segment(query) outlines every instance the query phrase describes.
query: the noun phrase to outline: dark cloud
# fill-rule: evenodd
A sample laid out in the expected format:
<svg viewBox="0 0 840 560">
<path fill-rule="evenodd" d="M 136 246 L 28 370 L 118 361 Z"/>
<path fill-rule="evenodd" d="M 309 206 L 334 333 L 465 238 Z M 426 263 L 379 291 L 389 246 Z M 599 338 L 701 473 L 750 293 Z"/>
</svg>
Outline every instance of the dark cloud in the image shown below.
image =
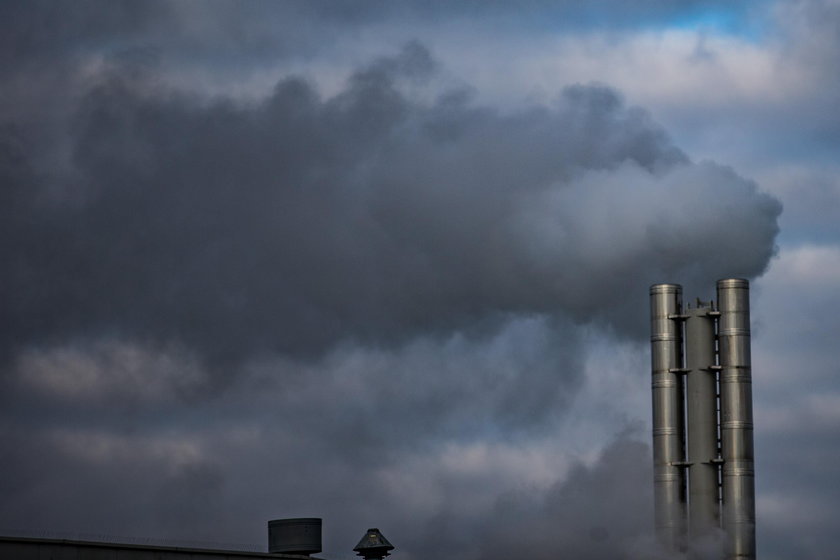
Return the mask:
<svg viewBox="0 0 840 560">
<path fill-rule="evenodd" d="M 341 341 L 388 344 L 423 334 L 450 333 L 525 314 L 570 314 L 584 321 L 594 316 L 618 328 L 634 327 L 620 294 L 666 277 L 708 278 L 760 274 L 772 254 L 779 204 L 731 171 L 712 164 L 691 164 L 642 110 L 625 107 L 616 92 L 602 86 L 571 86 L 556 104 L 504 115 L 450 93 L 427 105 L 411 97 L 409 80 L 422 80 L 434 67 L 425 48 L 413 43 L 396 58 L 381 59 L 353 75 L 343 92 L 323 100 L 308 83 L 292 77 L 279 82 L 272 96 L 252 106 L 162 89 L 141 73 L 112 71 L 86 96 L 73 122 L 73 173 L 56 184 L 27 168 L 25 155 L 6 152 L 7 240 L 3 277 L 8 278 L 4 348 L 87 337 L 116 336 L 162 344 L 175 341 L 222 365 L 259 353 L 316 356 Z"/>
<path fill-rule="evenodd" d="M 794 1 L 779 8 L 779 18 L 788 24 L 780 26 L 780 45 L 785 66 L 803 73 L 800 77 L 807 101 L 801 108 L 796 123 L 786 123 L 789 129 L 802 128 L 802 151 L 817 160 L 835 162 L 834 155 L 840 147 L 840 119 L 830 108 L 840 103 L 840 78 L 831 70 L 840 64 L 840 35 L 836 32 L 840 25 L 840 5 L 829 0 Z"/>
<path fill-rule="evenodd" d="M 498 22 L 506 18 L 505 26 L 526 27 L 532 29 L 581 29 L 613 27 L 621 29 L 659 24 L 675 21 L 681 22 L 710 13 L 731 24 L 746 18 L 754 2 L 745 2 L 736 6 L 719 0 L 697 0 L 682 2 L 666 0 L 643 0 L 629 5 L 600 0 L 588 2 L 584 5 L 572 0 L 525 0 L 514 5 L 502 0 L 468 0 L 454 3 L 443 0 L 372 0 L 340 3 L 325 1 L 308 2 L 286 2 L 281 10 L 288 13 L 290 5 L 300 15 L 326 21 L 339 21 L 346 25 L 359 25 L 386 20 L 439 20 L 443 17 L 467 18 Z M 271 6 L 272 11 L 279 11 L 276 6 Z M 261 4 L 264 9 L 271 2 Z"/>
<path fill-rule="evenodd" d="M 532 558 L 557 558 L 569 556 L 583 559 L 622 558 L 653 558 L 656 552 L 650 541 L 650 522 L 653 512 L 650 476 L 650 447 L 624 435 L 608 446 L 592 466 L 577 464 L 562 482 L 556 484 L 537 500 L 522 500 L 514 496 L 500 499 L 491 517 L 492 526 L 483 528 L 480 534 L 489 535 L 479 546 L 479 552 L 464 552 L 467 557 L 497 559 L 525 556 Z"/>
<path fill-rule="evenodd" d="M 189 81 L 228 85 L 247 82 L 262 74 L 274 74 L 279 62 L 297 61 L 304 64 L 339 45 L 339 49 L 360 43 L 360 37 L 383 35 L 383 44 L 392 46 L 413 37 L 434 38 L 433 27 L 446 20 L 471 27 L 485 26 L 517 33 L 587 32 L 591 30 L 641 28 L 672 22 L 690 25 L 696 20 L 703 24 L 736 27 L 749 18 L 752 2 L 738 4 L 709 0 L 676 3 L 665 0 L 654 0 L 617 5 L 613 2 L 550 2 L 535 0 L 514 5 L 506 2 L 368 1 L 361 2 L 259 1 L 243 3 L 218 0 L 204 3 L 151 1 L 145 2 L 88 0 L 58 2 L 32 1 L 9 1 L 0 6 L 0 73 L 5 85 L 0 94 L 0 119 L 24 119 L 30 126 L 60 120 L 87 85 L 92 74 L 111 59 L 139 53 L 157 61 L 166 76 Z M 396 41 L 388 30 L 401 30 Z"/>
<path fill-rule="evenodd" d="M 553 437 L 568 425 L 581 425 L 576 438 L 586 441 L 586 419 L 570 418 L 580 389 L 587 381 L 586 335 L 636 340 L 646 337 L 646 291 L 650 282 L 681 281 L 689 294 L 704 295 L 717 277 L 761 275 L 773 254 L 780 204 L 728 167 L 690 160 L 647 113 L 604 84 L 577 84 L 560 91 L 554 103 L 505 111 L 477 102 L 468 88 L 442 90 L 436 81 L 442 65 L 418 42 L 361 66 L 328 94 L 300 75 L 285 75 L 267 95 L 210 96 L 189 72 L 207 70 L 230 83 L 279 61 L 318 53 L 334 30 L 351 35 L 371 23 L 476 16 L 477 4 L 266 2 L 265 3 L 118 3 L 3 4 L 0 20 L 5 87 L 0 99 L 0 220 L 3 296 L 0 444 L 7 465 L 0 483 L 0 527 L 263 544 L 267 518 L 324 516 L 327 551 L 348 551 L 366 526 L 380 526 L 406 560 L 447 552 L 470 559 L 513 555 L 650 558 L 650 452 L 632 436 L 620 435 L 599 455 L 602 442 L 587 443 L 582 451 Z M 601 2 L 586 13 L 552 2 L 560 27 L 607 10 Z M 650 1 L 634 19 L 677 17 L 674 6 Z M 510 7 L 482 2 L 482 17 L 508 19 Z M 597 410 L 599 420 L 621 414 Z"/>
<path fill-rule="evenodd" d="M 445 550 L 464 558 L 502 558 L 515 553 L 549 559 L 573 551 L 583 558 L 602 558 L 604 554 L 631 559 L 652 558 L 650 448 L 624 433 L 590 462 L 573 461 L 567 474 L 544 489 L 507 480 L 511 473 L 492 462 L 508 460 L 518 452 L 515 443 L 494 454 L 492 439 L 472 439 L 461 446 L 446 438 L 409 438 L 411 444 L 396 450 L 387 440 L 372 446 L 352 430 L 324 438 L 306 424 L 342 424 L 341 413 L 358 405 L 333 393 L 330 411 L 313 404 L 297 406 L 294 414 L 267 407 L 272 397 L 256 398 L 248 390 L 231 397 L 248 399 L 254 413 L 242 415 L 241 403 L 205 403 L 199 413 L 177 412 L 179 428 L 147 424 L 135 431 L 92 428 L 71 419 L 68 425 L 29 429 L 26 443 L 7 428 L 0 433 L 0 443 L 8 450 L 0 519 L 1 529 L 41 529 L 66 538 L 96 531 L 99 538 L 151 536 L 162 539 L 263 544 L 266 519 L 307 514 L 325 517 L 326 551 L 345 551 L 367 524 L 377 524 L 398 545 L 401 558 L 418 559 Z M 381 431 L 393 417 L 386 409 L 378 422 Z M 220 422 L 194 421 L 207 415 L 218 415 Z M 294 416 L 308 409 L 309 419 Z M 49 455 L 49 465 L 37 459 Z M 238 416 L 227 415 L 235 407 Z"/>
</svg>

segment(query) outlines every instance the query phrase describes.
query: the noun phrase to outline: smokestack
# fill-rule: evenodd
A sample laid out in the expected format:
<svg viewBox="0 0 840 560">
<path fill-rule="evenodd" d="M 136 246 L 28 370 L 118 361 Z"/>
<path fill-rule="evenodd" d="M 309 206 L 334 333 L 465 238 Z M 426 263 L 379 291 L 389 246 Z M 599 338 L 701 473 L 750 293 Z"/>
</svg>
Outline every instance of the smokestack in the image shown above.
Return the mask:
<svg viewBox="0 0 840 560">
<path fill-rule="evenodd" d="M 696 308 L 686 310 L 685 319 L 686 417 L 688 480 L 689 488 L 688 492 L 689 540 L 694 541 L 712 534 L 720 525 L 719 488 L 719 469 L 717 395 L 717 369 L 715 351 L 715 312 L 711 303 L 705 304 L 698 300 Z"/>
<path fill-rule="evenodd" d="M 651 287 L 651 347 L 652 369 L 653 433 L 655 523 L 657 535 L 665 548 L 672 551 L 684 550 L 685 545 L 686 519 L 686 487 L 685 470 L 683 389 L 680 377 L 682 365 L 682 343 L 680 318 L 682 305 L 682 287 L 675 284 L 659 284 Z"/>
<path fill-rule="evenodd" d="M 726 560 L 755 560 L 755 503 L 748 280 L 725 279 L 717 282 L 717 303 L 697 301 L 696 307 L 683 310 L 680 285 L 658 284 L 651 287 L 651 339 L 655 516 L 656 532 L 661 543 L 669 552 L 680 553 L 722 528 L 725 534 L 724 555 Z"/>
<path fill-rule="evenodd" d="M 749 287 L 746 279 L 726 279 L 717 282 L 717 295 L 720 314 L 718 329 L 720 370 L 721 435 L 723 466 L 723 522 L 726 535 L 726 560 L 754 559 L 756 555 L 755 538 L 755 499 L 750 334 Z"/>
</svg>

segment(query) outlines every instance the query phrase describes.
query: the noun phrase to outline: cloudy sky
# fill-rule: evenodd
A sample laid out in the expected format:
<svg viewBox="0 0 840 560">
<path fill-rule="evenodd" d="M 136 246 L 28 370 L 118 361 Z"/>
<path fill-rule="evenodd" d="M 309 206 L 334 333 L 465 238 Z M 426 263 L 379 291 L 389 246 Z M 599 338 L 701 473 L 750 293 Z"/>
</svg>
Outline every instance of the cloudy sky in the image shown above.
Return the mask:
<svg viewBox="0 0 840 560">
<path fill-rule="evenodd" d="M 367 527 L 380 527 L 403 560 L 446 554 L 463 559 L 652 557 L 648 285 L 681 282 L 687 299 L 712 297 L 718 277 L 748 277 L 752 283 L 758 551 L 767 560 L 824 558 L 840 546 L 836 523 L 840 510 L 840 368 L 836 360 L 840 301 L 840 4 L 837 0 L 576 2 L 568 1 L 116 1 L 0 3 L 0 310 L 0 533 L 242 544 L 264 550 L 267 519 L 323 516 L 325 557 L 344 560 Z"/>
</svg>

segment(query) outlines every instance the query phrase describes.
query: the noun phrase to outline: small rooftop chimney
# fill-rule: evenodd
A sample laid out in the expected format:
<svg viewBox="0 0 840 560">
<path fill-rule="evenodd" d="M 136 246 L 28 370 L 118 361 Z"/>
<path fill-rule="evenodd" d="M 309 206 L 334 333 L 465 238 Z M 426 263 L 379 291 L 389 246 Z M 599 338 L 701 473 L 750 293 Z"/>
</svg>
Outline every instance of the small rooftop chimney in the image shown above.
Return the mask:
<svg viewBox="0 0 840 560">
<path fill-rule="evenodd" d="M 278 553 L 308 555 L 322 551 L 322 518 L 291 518 L 272 520 L 268 522 L 269 552 L 273 554 Z"/>
</svg>

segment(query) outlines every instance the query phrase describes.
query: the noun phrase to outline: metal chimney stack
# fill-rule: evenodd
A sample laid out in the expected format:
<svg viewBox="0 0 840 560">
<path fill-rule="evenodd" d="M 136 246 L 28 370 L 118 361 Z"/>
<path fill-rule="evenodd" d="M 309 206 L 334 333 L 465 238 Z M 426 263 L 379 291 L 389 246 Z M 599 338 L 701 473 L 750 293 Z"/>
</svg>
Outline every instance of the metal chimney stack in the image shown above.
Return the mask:
<svg viewBox="0 0 840 560">
<path fill-rule="evenodd" d="M 724 534 L 723 557 L 727 560 L 755 560 L 755 506 L 748 280 L 726 279 L 717 282 L 717 303 L 697 301 L 694 307 L 683 308 L 681 286 L 674 284 L 658 284 L 651 287 L 651 335 L 655 520 L 658 539 L 667 550 L 674 553 L 685 552 L 702 539 L 712 538 L 721 528 Z"/>
<path fill-rule="evenodd" d="M 673 284 L 659 284 L 651 287 L 651 332 L 653 425 L 655 520 L 657 533 L 663 545 L 669 550 L 684 550 L 686 525 L 686 483 L 685 470 L 684 397 L 680 374 L 682 366 L 682 333 L 681 323 L 674 319 L 680 316 L 682 307 L 681 286 Z"/>
</svg>

